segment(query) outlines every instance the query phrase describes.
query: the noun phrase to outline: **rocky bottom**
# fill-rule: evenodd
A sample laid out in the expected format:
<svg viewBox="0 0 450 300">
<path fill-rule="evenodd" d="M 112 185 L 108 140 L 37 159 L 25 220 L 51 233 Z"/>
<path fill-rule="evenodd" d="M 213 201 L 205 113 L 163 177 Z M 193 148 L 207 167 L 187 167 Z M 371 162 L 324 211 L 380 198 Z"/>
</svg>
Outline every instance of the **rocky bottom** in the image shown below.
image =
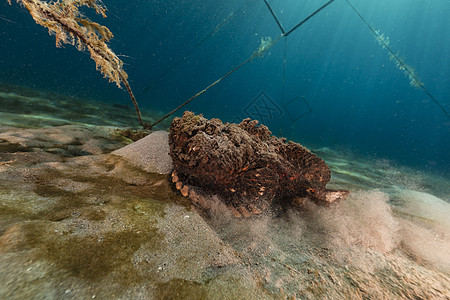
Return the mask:
<svg viewBox="0 0 450 300">
<path fill-rule="evenodd" d="M 316 149 L 334 172 L 329 188 L 343 187 L 352 191 L 348 199 L 333 207 L 321 207 L 308 200 L 302 201 L 302 209 L 267 210 L 250 218 L 237 218 L 213 195 L 205 195 L 210 213 L 206 216 L 192 207 L 191 203 L 173 188 L 170 176 L 145 171 L 125 158 L 110 152 L 129 143 L 108 127 L 76 125 L 29 129 L 14 128 L 10 125 L 0 130 L 0 299 L 305 299 L 450 299 L 450 213 L 448 179 L 395 166 L 388 161 L 374 161 L 325 148 Z M 180 187 L 182 193 L 193 193 Z"/>
</svg>

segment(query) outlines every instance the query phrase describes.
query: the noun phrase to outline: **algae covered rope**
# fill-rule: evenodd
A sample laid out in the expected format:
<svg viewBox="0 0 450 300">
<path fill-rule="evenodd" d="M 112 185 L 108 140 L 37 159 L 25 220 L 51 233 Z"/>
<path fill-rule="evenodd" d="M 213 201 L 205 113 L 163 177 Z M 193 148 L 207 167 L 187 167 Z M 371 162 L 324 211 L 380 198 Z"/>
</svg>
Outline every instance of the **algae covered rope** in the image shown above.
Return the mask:
<svg viewBox="0 0 450 300">
<path fill-rule="evenodd" d="M 258 49 L 249 58 L 227 73 L 193 96 L 180 105 L 164 116 L 146 128 L 151 130 L 153 127 L 170 116 L 183 107 L 196 98 L 204 93 L 209 89 L 214 86 L 233 73 L 249 62 L 253 60 L 255 57 L 259 57 L 263 56 L 265 52 L 275 44 L 282 36 L 281 34 L 275 42 L 272 42 L 271 38 L 261 40 L 261 44 Z"/>
<path fill-rule="evenodd" d="M 183 107 L 196 98 L 204 93 L 209 89 L 217 84 L 230 75 L 255 58 L 263 56 L 266 52 L 282 38 L 285 38 L 291 33 L 300 27 L 304 24 L 314 16 L 334 1 L 335 0 L 331 0 L 323 5 L 311 14 L 304 19 L 288 32 L 280 34 L 273 42 L 270 37 L 266 39 L 261 39 L 261 44 L 258 49 L 246 60 L 211 84 L 204 89 L 197 93 L 193 96 L 177 107 L 149 126 L 146 127 L 146 129 L 152 129 L 153 127 L 169 117 Z"/>
<path fill-rule="evenodd" d="M 253 59 L 253 56 L 243 62 L 239 65 L 217 80 L 196 94 L 164 116 L 157 121 L 150 125 L 147 129 L 151 130 L 154 126 L 158 124 L 173 114 L 193 100 L 199 96 L 204 93 L 209 89 L 214 86 L 227 77 L 247 63 Z"/>
<path fill-rule="evenodd" d="M 380 36 L 379 31 L 375 30 L 365 19 L 353 5 L 347 0 L 346 1 L 350 7 L 359 17 L 367 26 L 372 33 L 376 38 L 378 42 L 382 47 L 388 51 L 390 58 L 396 62 L 398 68 L 406 74 L 410 79 L 410 84 L 415 87 L 420 88 L 424 91 L 427 96 L 435 103 L 446 116 L 450 119 L 450 114 L 443 106 L 431 93 L 419 79 L 417 75 L 413 69 L 409 66 L 393 51 L 389 45 L 388 38 L 385 38 L 383 34 Z"/>
<path fill-rule="evenodd" d="M 284 101 L 285 85 L 285 77 L 287 61 L 286 57 L 287 53 L 287 36 L 301 26 L 311 18 L 329 5 L 336 0 L 331 0 L 326 3 L 323 5 L 318 9 L 287 32 L 286 32 L 281 23 L 277 17 L 274 11 L 267 0 L 264 0 L 265 3 L 269 11 L 280 29 L 282 34 L 285 38 L 284 49 L 283 66 L 282 79 L 282 94 L 281 98 L 283 102 Z"/>
</svg>

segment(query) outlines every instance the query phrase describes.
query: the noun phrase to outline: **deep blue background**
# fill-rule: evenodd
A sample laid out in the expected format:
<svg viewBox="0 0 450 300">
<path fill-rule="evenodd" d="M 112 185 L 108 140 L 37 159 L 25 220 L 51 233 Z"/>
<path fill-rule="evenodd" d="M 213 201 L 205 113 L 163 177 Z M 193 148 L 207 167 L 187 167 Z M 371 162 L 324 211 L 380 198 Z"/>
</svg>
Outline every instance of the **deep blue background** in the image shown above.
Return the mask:
<svg viewBox="0 0 450 300">
<path fill-rule="evenodd" d="M 282 77 L 285 40 L 281 40 L 262 58 L 255 59 L 190 104 L 185 108 L 210 117 L 218 117 L 230 122 L 249 116 L 256 117 L 255 112 L 267 113 L 257 96 L 263 90 L 269 97 L 268 106 L 279 110 L 262 118 L 272 131 L 306 145 L 345 149 L 372 156 L 390 159 L 419 168 L 450 174 L 450 120 L 427 96 L 422 90 L 411 87 L 408 80 L 389 58 L 387 52 L 380 47 L 367 27 L 343 0 L 337 0 L 286 39 L 286 73 L 283 93 Z M 261 37 L 278 37 L 280 31 L 262 0 L 219 1 L 215 0 L 117 1 L 104 0 L 108 10 L 108 18 L 97 17 L 87 10 L 88 16 L 108 27 L 115 35 L 110 47 L 123 59 L 133 89 L 141 106 L 163 112 L 169 111 L 217 79 L 249 57 L 259 46 Z M 0 81 L 85 98 L 130 104 L 127 93 L 104 80 L 87 53 L 80 53 L 73 47 L 55 48 L 55 39 L 47 34 L 47 30 L 34 23 L 27 10 L 15 3 L 11 6 L 0 0 Z M 374 28 L 389 36 L 392 46 L 417 73 L 430 92 L 450 112 L 450 0 L 350 0 Z M 270 0 L 284 28 L 289 29 L 327 1 Z M 197 45 L 233 12 L 233 17 L 211 37 Z M 309 109 L 300 98 L 305 97 L 312 111 L 296 120 Z M 182 58 L 196 46 L 195 51 L 187 57 Z"/>
</svg>

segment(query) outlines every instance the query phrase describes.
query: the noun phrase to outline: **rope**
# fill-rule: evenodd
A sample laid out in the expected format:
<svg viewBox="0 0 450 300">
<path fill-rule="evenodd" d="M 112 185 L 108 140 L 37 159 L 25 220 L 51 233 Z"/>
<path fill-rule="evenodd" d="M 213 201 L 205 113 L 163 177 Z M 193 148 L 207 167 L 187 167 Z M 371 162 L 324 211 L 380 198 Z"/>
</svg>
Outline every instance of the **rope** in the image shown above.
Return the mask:
<svg viewBox="0 0 450 300">
<path fill-rule="evenodd" d="M 285 93 L 285 76 L 287 64 L 287 38 L 285 38 L 284 49 L 283 65 L 282 80 L 282 98 L 281 96 L 282 103 L 284 103 Z"/>
<path fill-rule="evenodd" d="M 250 61 L 254 58 L 253 54 L 252 56 L 233 69 L 223 76 L 211 84 L 201 91 L 196 94 L 180 105 L 154 123 L 150 125 L 148 129 L 150 129 L 150 130 L 156 125 L 167 118 L 180 109 L 199 96 L 204 93 L 209 89 L 214 86 L 227 77 L 237 70 Z"/>
<path fill-rule="evenodd" d="M 292 32 L 300 27 L 323 9 L 335 0 L 332 0 L 322 6 L 304 19 L 298 24 L 288 32 L 277 37 L 274 41 L 267 45 L 261 45 L 259 49 L 252 54 L 249 58 L 217 80 L 190 98 L 167 114 L 161 118 L 157 121 L 147 127 L 148 129 L 152 129 L 156 125 L 170 116 L 186 105 L 190 102 L 198 97 L 230 75 L 252 60 L 256 57 L 264 56 L 262 55 L 267 52 L 267 50 L 277 43 L 281 38 L 285 38 Z"/>
<path fill-rule="evenodd" d="M 410 76 L 414 79 L 417 84 L 425 93 L 442 111 L 450 120 L 450 114 L 443 106 L 428 90 L 424 85 L 417 77 L 415 73 L 408 67 L 389 46 L 386 42 L 382 41 L 383 46 L 389 53 L 404 69 L 408 74 Z M 365 19 L 353 5 L 347 0 L 346 1 L 347 3 L 359 17 L 368 27 L 373 34 L 378 38 L 378 34 L 376 31 Z"/>
<path fill-rule="evenodd" d="M 282 35 L 284 35 L 286 37 L 293 32 L 298 28 L 301 26 L 310 19 L 333 2 L 336 0 L 330 0 L 322 6 L 307 17 L 299 23 L 286 33 Z"/>
<path fill-rule="evenodd" d="M 264 1 L 270 12 L 274 18 L 276 22 L 282 33 L 283 34 L 285 34 L 285 31 L 283 27 L 278 19 L 275 14 L 273 10 L 267 0 L 264 0 Z"/>
</svg>

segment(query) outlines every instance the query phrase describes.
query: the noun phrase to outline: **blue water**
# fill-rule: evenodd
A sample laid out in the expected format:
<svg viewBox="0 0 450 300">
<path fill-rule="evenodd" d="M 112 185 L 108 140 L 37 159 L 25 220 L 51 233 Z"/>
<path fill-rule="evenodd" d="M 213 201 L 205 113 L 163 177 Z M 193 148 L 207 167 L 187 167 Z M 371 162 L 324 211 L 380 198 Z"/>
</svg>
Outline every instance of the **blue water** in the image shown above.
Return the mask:
<svg viewBox="0 0 450 300">
<path fill-rule="evenodd" d="M 218 117 L 226 121 L 235 121 L 248 117 L 260 119 L 277 135 L 281 135 L 306 145 L 345 149 L 371 156 L 389 159 L 424 170 L 450 174 L 450 118 L 420 89 L 413 88 L 408 80 L 389 58 L 388 53 L 376 41 L 372 33 L 344 0 L 337 0 L 286 38 L 281 40 L 263 57 L 253 60 L 185 107 L 208 117 Z M 247 59 L 258 48 L 262 37 L 278 37 L 280 31 L 263 0 L 237 1 L 197 0 L 175 1 L 103 1 L 108 8 L 108 18 L 103 19 L 86 10 L 88 16 L 108 27 L 115 35 L 110 47 L 122 58 L 132 87 L 141 107 L 167 112 L 210 84 Z M 128 94 L 102 78 L 88 54 L 79 52 L 73 47 L 56 48 L 54 38 L 33 21 L 26 9 L 14 3 L 10 6 L 6 1 L 0 1 L 0 82 L 15 84 L 67 95 L 131 105 Z M 446 110 L 450 112 L 450 21 L 450 0 L 423 1 L 417 0 L 350 0 L 370 24 L 390 38 L 391 46 L 415 70 L 426 87 Z M 288 30 L 327 1 L 269 0 L 284 27 Z M 233 16 L 216 33 L 200 43 L 206 37 L 233 12 Z M 282 79 L 285 48 L 286 52 L 286 68 L 284 84 Z"/>
</svg>

